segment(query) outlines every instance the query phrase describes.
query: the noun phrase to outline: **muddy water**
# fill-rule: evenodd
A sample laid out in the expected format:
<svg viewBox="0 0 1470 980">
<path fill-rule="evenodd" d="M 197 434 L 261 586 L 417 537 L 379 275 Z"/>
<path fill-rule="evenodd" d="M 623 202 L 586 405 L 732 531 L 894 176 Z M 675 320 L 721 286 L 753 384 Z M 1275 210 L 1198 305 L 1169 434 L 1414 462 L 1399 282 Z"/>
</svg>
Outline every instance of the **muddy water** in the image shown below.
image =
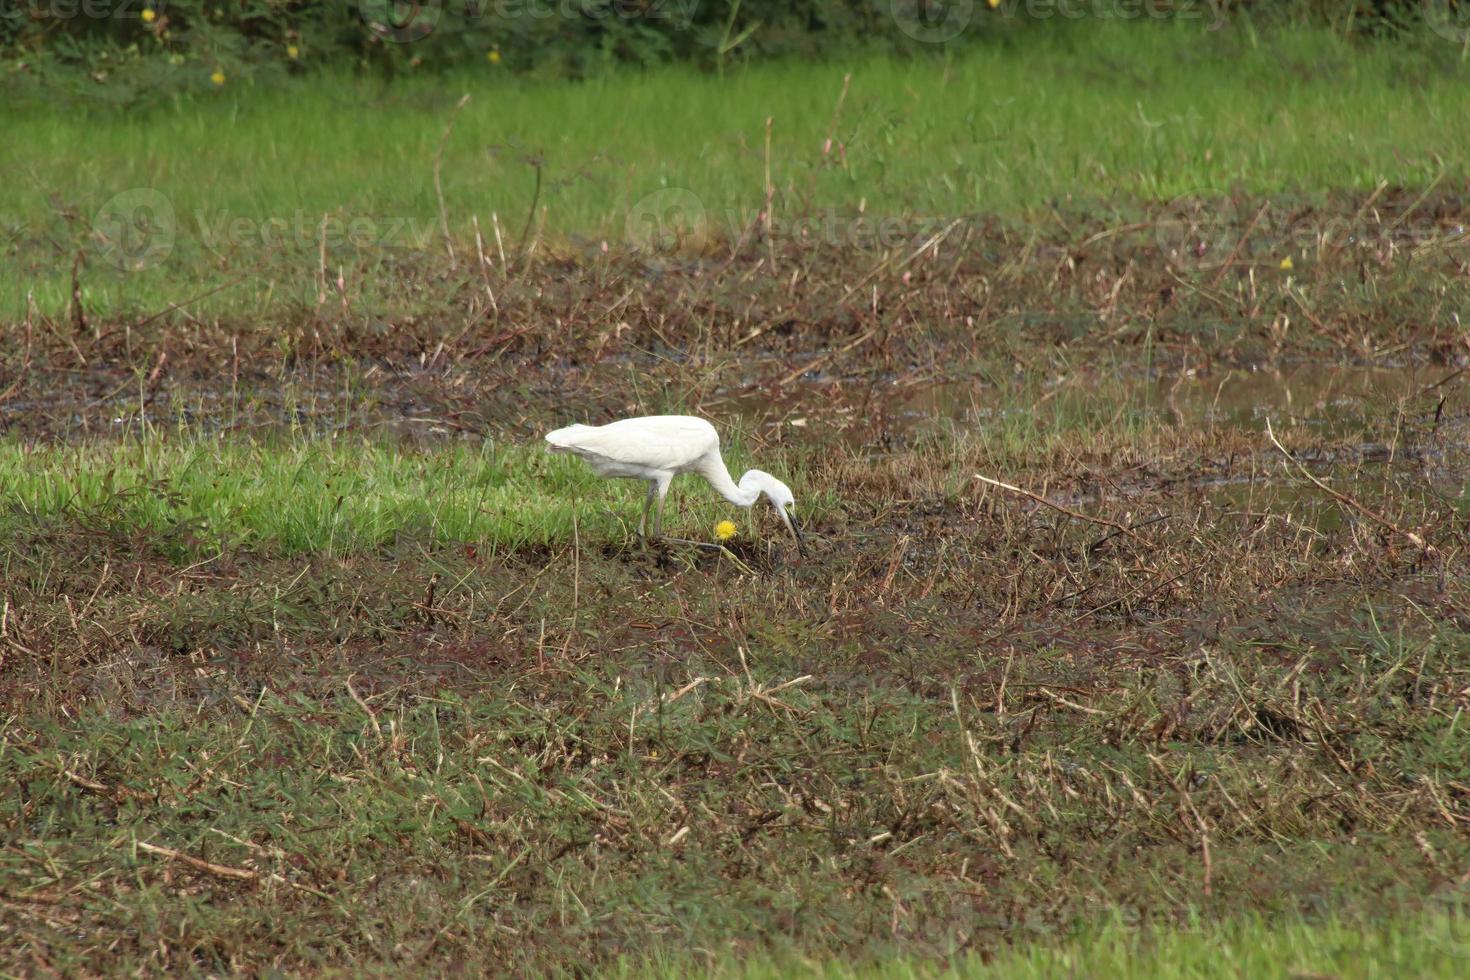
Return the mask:
<svg viewBox="0 0 1470 980">
<path fill-rule="evenodd" d="M 1210 372 L 1151 370 L 1144 366 L 1122 366 L 1106 371 L 1084 369 L 1051 377 L 1034 386 L 998 384 L 982 377 L 895 390 L 901 410 L 887 412 L 888 421 L 920 425 L 942 422 L 961 427 L 1044 408 L 1048 402 L 1112 406 L 1146 416 L 1154 414 L 1183 426 L 1227 426 L 1262 429 L 1269 418 L 1277 428 L 1285 424 L 1306 425 L 1326 436 L 1339 437 L 1376 430 L 1383 423 L 1391 424 L 1400 410 L 1407 414 L 1435 409 L 1439 398 L 1460 379 L 1432 388 L 1451 372 L 1442 369 L 1300 363 L 1287 365 L 1228 369 Z"/>
<path fill-rule="evenodd" d="M 1428 487 L 1443 499 L 1463 498 L 1470 475 L 1470 416 L 1464 405 L 1463 377 L 1450 369 L 1301 363 L 1250 370 L 1235 369 L 1204 377 L 1188 372 L 1161 375 L 1147 387 L 1147 404 L 1182 426 L 1226 426 L 1251 431 L 1304 429 L 1321 439 L 1323 449 L 1295 453 L 1325 485 L 1354 498 L 1381 500 L 1403 498 Z M 1262 518 L 1268 515 L 1328 534 L 1359 518 L 1345 503 L 1308 482 L 1261 441 L 1261 453 L 1252 464 L 1230 472 L 1201 475 L 1185 481 L 1187 490 L 1201 493 L 1204 505 L 1217 515 Z"/>
<path fill-rule="evenodd" d="M 961 381 L 914 377 L 872 382 L 811 381 L 805 390 L 775 402 L 745 392 L 727 397 L 755 425 L 786 427 L 785 439 L 818 441 L 831 438 L 858 452 L 882 453 L 926 436 L 965 433 L 1018 422 L 1097 429 L 1116 417 L 1193 429 L 1221 427 L 1263 434 L 1268 420 L 1277 432 L 1291 431 L 1298 447 L 1305 429 L 1319 448 L 1298 450 L 1296 455 L 1330 485 L 1336 483 L 1352 494 L 1384 495 L 1400 483 L 1429 484 L 1446 499 L 1463 498 L 1470 476 L 1470 411 L 1465 376 L 1445 367 L 1358 365 L 1300 362 L 1209 371 L 1151 369 L 1145 364 L 1084 365 L 1037 380 L 1035 375 L 974 372 Z M 1261 437 L 1255 454 L 1186 477 L 1111 484 L 1106 494 L 1056 495 L 1055 501 L 1083 507 L 1105 503 L 1158 501 L 1183 493 L 1204 495 L 1203 506 L 1229 513 L 1287 513 L 1325 531 L 1343 523 L 1342 505 L 1285 467 L 1278 453 Z"/>
<path fill-rule="evenodd" d="M 1123 417 L 1190 428 L 1227 427 L 1261 431 L 1269 419 L 1276 428 L 1304 427 L 1326 440 L 1380 441 L 1391 455 L 1395 428 L 1433 425 L 1438 410 L 1447 435 L 1466 415 L 1461 396 L 1468 377 L 1444 367 L 1350 365 L 1299 362 L 1282 365 L 1224 368 L 1206 372 L 1154 368 L 1144 363 L 1081 365 L 1053 373 L 954 368 L 947 377 L 933 371 L 880 379 L 815 378 L 779 388 L 730 388 L 717 392 L 703 407 L 713 415 L 741 415 L 751 426 L 784 429 L 783 436 L 817 441 L 836 440 L 852 450 L 897 448 L 919 437 L 979 430 L 1008 422 L 1032 421 L 1044 426 L 1097 427 Z"/>
<path fill-rule="evenodd" d="M 687 408 L 728 424 L 739 417 L 747 428 L 786 441 L 839 444 L 849 451 L 872 452 L 903 448 L 918 439 L 985 431 L 1011 422 L 1047 428 L 1099 429 L 1123 419 L 1196 428 L 1263 429 L 1268 418 L 1278 429 L 1306 427 L 1325 441 L 1358 443 L 1370 457 L 1376 442 L 1391 457 L 1399 430 L 1435 428 L 1440 443 L 1464 436 L 1469 410 L 1463 405 L 1470 377 L 1443 367 L 1347 365 L 1305 362 L 1201 371 L 1157 367 L 1144 362 L 1076 363 L 1057 370 L 1023 369 L 1018 363 L 933 365 L 896 376 L 787 376 L 789 362 L 752 365 Z M 518 418 L 516 426 L 532 433 L 540 419 L 525 416 L 526 404 L 565 402 L 560 392 L 516 389 L 509 405 L 494 385 L 479 391 L 426 378 L 361 379 L 351 384 L 315 377 L 278 379 L 238 393 L 203 384 L 169 385 L 142 398 L 134 385 L 100 373 L 95 379 L 68 378 L 69 384 L 40 403 L 13 398 L 0 412 L 4 429 L 62 439 L 105 436 L 146 423 L 158 426 L 181 422 L 206 430 L 287 428 L 322 433 L 361 429 L 388 436 L 465 438 Z M 619 374 L 588 395 L 585 412 L 626 389 L 631 365 L 620 371 L 594 369 L 593 375 Z"/>
</svg>

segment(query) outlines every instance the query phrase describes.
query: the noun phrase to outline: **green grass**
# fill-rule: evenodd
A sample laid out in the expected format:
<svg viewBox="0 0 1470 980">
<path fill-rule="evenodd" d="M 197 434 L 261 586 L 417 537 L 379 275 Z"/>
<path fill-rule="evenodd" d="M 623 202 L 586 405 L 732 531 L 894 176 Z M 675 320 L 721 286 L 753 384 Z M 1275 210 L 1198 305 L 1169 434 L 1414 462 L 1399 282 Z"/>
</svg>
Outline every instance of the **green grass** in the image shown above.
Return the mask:
<svg viewBox="0 0 1470 980">
<path fill-rule="evenodd" d="M 816 451 L 798 479 L 822 532 L 811 560 L 751 558 L 749 571 L 702 553 L 687 561 L 592 545 L 625 536 L 641 493 L 531 445 L 289 436 L 255 442 L 160 426 L 126 439 L 40 447 L 1 443 L 0 748 L 0 929 L 0 968 L 21 973 L 38 960 L 61 973 L 352 969 L 358 975 L 427 972 L 452 960 L 467 972 L 564 970 L 589 962 L 657 976 L 725 965 L 733 975 L 783 975 L 810 963 L 904 977 L 959 956 L 962 973 L 1180 975 L 1301 970 L 1453 976 L 1458 920 L 1431 917 L 1463 891 L 1470 749 L 1462 731 L 1470 659 L 1457 594 L 1352 527 L 1312 523 L 1309 507 L 1259 493 L 1246 514 L 1225 515 L 1187 490 L 1138 486 L 1140 462 L 1176 478 L 1230 455 L 1242 470 L 1254 439 L 1137 427 L 1100 411 L 1117 386 L 1047 400 L 1068 440 L 1041 431 L 867 453 Z M 1092 524 L 950 482 L 976 462 L 1020 484 L 1066 494 L 1080 465 L 1130 496 L 1099 503 L 1097 513 L 1137 529 L 1125 541 Z M 1433 527 L 1451 576 L 1464 566 L 1432 487 L 1344 481 L 1371 508 Z M 707 527 L 730 509 L 686 477 L 678 527 Z M 800 453 L 754 447 L 747 453 L 774 470 Z M 569 546 L 575 506 L 583 547 Z"/>
<path fill-rule="evenodd" d="M 0 323 L 64 307 L 76 247 L 91 330 L 44 317 L 6 334 L 0 485 L 0 972 L 533 972 L 619 965 L 625 975 L 932 975 L 1018 976 L 1459 975 L 1468 949 L 1460 909 L 1470 863 L 1463 524 L 1461 269 L 1443 255 L 1315 247 L 1286 274 L 1267 229 L 1248 242 L 1256 202 L 1357 188 L 1328 215 L 1354 216 L 1384 180 L 1366 227 L 1458 221 L 1466 79 L 1456 62 L 1299 31 L 1270 36 L 1088 24 L 952 60 L 766 66 L 714 78 L 672 69 L 549 86 L 480 74 L 379 84 L 333 74 L 275 90 L 237 86 L 143 114 L 4 112 Z M 765 118 L 772 115 L 777 217 L 859 205 L 876 215 L 998 214 L 1048 227 L 1003 231 L 871 280 L 858 304 L 848 288 L 875 267 L 870 250 L 802 255 L 786 241 L 776 278 L 755 248 L 721 275 L 673 275 L 615 257 L 501 269 L 491 214 L 513 254 L 532 195 L 531 152 L 545 160 L 533 238 L 562 250 L 579 234 L 621 240 L 630 205 L 658 186 L 687 187 L 725 233 L 763 200 Z M 728 419 L 760 400 L 726 447 L 732 471 L 754 462 L 790 482 L 816 533 L 808 561 L 785 546 L 769 513 L 745 518 L 691 476 L 676 482 L 665 528 L 692 538 L 735 516 L 741 561 L 626 550 L 644 489 L 547 453 L 534 433 L 569 415 L 678 408 Z M 1214 234 L 1239 261 L 1225 279 L 1159 253 L 1191 241 L 1127 223 L 1132 202 L 1241 188 L 1245 214 Z M 112 270 L 88 227 L 103 201 L 128 187 L 156 187 L 182 221 L 173 253 L 143 273 Z M 1424 359 L 1397 386 L 1245 385 L 1249 364 L 1290 356 L 1308 332 L 1340 356 Z M 443 128 L 461 91 L 474 92 L 444 153 L 444 201 L 461 261 L 478 214 L 495 271 L 446 263 L 431 175 Z M 1346 513 L 1262 442 L 1257 412 L 1270 411 L 1285 444 L 1374 514 Z M 328 245 L 326 307 L 315 315 L 319 221 L 410 237 Z M 977 471 L 1077 506 L 1066 513 L 975 484 Z M 162 307 L 243 277 L 233 289 L 146 324 L 118 312 Z M 845 72 L 853 83 L 836 128 L 846 160 L 820 154 Z M 431 416 L 484 425 L 481 442 L 416 429 Z M 900 381 L 949 388 L 909 419 Z M 1434 560 L 1382 522 L 1431 537 Z"/>
<path fill-rule="evenodd" d="M 253 312 L 263 305 L 314 305 L 322 221 L 328 216 L 327 266 L 369 303 L 420 309 L 433 298 L 386 287 L 403 262 L 444 264 L 432 165 L 459 94 L 472 95 L 443 151 L 442 180 L 449 227 L 463 257 L 473 246 L 471 218 L 477 215 L 493 261 L 500 261 L 491 215 L 498 216 L 504 247 L 513 254 L 535 193 L 535 158 L 544 174 L 530 238 L 556 241 L 578 236 L 623 242 L 637 203 L 661 188 L 687 189 L 715 232 L 737 238 L 764 201 L 765 119 L 773 118 L 770 164 L 778 221 L 830 211 L 882 217 L 1034 213 L 1060 198 L 1082 198 L 1122 212 L 1130 201 L 1240 190 L 1273 193 L 1427 183 L 1464 177 L 1465 137 L 1454 123 L 1470 82 L 1456 62 L 1301 29 L 1267 37 L 1192 23 L 1142 26 L 1093 21 L 942 61 L 866 57 L 838 64 L 769 64 L 715 78 L 680 68 L 615 74 L 584 83 L 535 83 L 484 73 L 382 83 L 329 73 L 273 89 L 234 87 L 139 114 L 4 108 L 6 182 L 0 193 L 10 272 L 0 284 L 0 318 L 19 319 L 29 290 L 43 310 L 64 307 L 73 250 L 94 254 L 82 282 L 93 310 L 157 309 L 243 276 L 246 280 L 194 309 Z M 136 187 L 157 190 L 173 210 L 178 235 L 171 255 L 143 272 L 120 273 L 103 258 L 92 220 L 114 195 Z M 852 85 L 834 125 L 834 111 L 847 74 Z M 822 153 L 829 132 L 843 145 L 842 153 Z"/>
<path fill-rule="evenodd" d="M 77 445 L 26 446 L 10 440 L 0 444 L 0 484 L 5 510 L 0 513 L 0 533 L 60 521 L 167 537 L 187 552 L 264 548 L 276 553 L 337 555 L 371 550 L 403 540 L 427 543 L 464 542 L 510 551 L 529 546 L 570 542 L 578 528 L 592 541 L 621 540 L 636 530 L 647 485 L 637 481 L 602 479 L 578 459 L 544 453 L 544 448 L 496 442 L 417 449 L 392 441 L 305 439 L 267 442 L 152 437 Z M 707 539 L 716 520 L 733 517 L 748 528 L 747 519 L 693 476 L 677 480 L 665 504 L 666 533 Z M 828 498 L 803 496 L 803 511 Z M 725 454 L 738 475 L 739 448 Z"/>
<path fill-rule="evenodd" d="M 1449 914 L 1427 914 L 1421 919 L 1366 921 L 1243 918 L 1176 929 L 1141 930 L 1118 921 L 1090 927 L 1054 943 L 1031 943 L 1003 950 L 988 961 L 968 955 L 948 964 L 895 960 L 861 966 L 821 960 L 755 961 L 736 964 L 716 958 L 692 963 L 625 963 L 617 976 L 676 979 L 693 973 L 747 980 L 782 977 L 816 980 L 914 980 L 921 978 L 994 978 L 998 980 L 1047 980 L 1058 976 L 1205 980 L 1250 977 L 1331 977 L 1348 980 L 1393 976 L 1422 978 L 1461 977 L 1470 965 L 1470 930 L 1459 911 Z"/>
<path fill-rule="evenodd" d="M 589 542 L 620 541 L 634 534 L 647 486 L 639 481 L 603 479 L 575 457 L 548 454 L 541 440 L 425 441 L 370 436 L 374 419 L 364 414 L 349 437 L 286 432 L 260 438 L 208 435 L 196 424 L 156 425 L 112 439 L 32 444 L 14 439 L 0 440 L 0 536 L 47 525 L 76 524 L 167 539 L 180 556 L 245 548 L 279 554 L 341 555 L 371 551 L 397 542 L 472 543 L 501 551 L 570 543 L 578 532 Z M 1101 378 L 1048 388 L 1034 371 L 1007 379 L 983 426 L 941 413 L 920 437 L 925 484 L 946 496 L 963 495 L 972 485 L 975 460 L 1013 473 L 1048 464 L 1056 454 L 1083 447 L 1116 451 L 1166 435 L 1169 418 L 1151 401 L 1150 388 L 1122 368 Z M 721 450 L 734 477 L 756 464 L 791 483 L 804 519 L 822 519 L 839 511 L 842 452 L 790 453 L 773 446 L 749 451 L 739 417 L 729 418 Z M 699 476 L 677 478 L 664 505 L 668 534 L 707 540 L 715 522 L 732 517 L 747 537 L 771 529 L 764 504 L 744 513 L 716 495 Z"/>
<path fill-rule="evenodd" d="M 728 648 L 710 623 L 724 604 L 702 581 L 644 583 L 584 563 L 583 616 L 620 640 L 586 648 L 564 607 L 488 567 L 477 571 L 450 563 L 437 636 L 405 598 L 423 594 L 425 568 L 308 563 L 287 580 L 252 577 L 212 592 L 207 580 L 151 585 L 103 570 L 96 588 L 55 609 L 61 644 L 11 676 L 43 685 L 0 742 L 0 820 L 13 842 L 0 853 L 9 962 L 41 955 L 60 972 L 170 970 L 185 962 L 211 972 L 274 963 L 420 971 L 452 955 L 475 973 L 497 963 L 520 972 L 621 956 L 630 974 L 681 975 L 712 961 L 739 976 L 785 975 L 799 962 L 891 963 L 876 976 L 905 976 L 974 945 L 1000 954 L 989 971 L 966 959 L 961 972 L 984 976 L 1123 975 L 1281 975 L 1288 970 L 1449 977 L 1466 951 L 1462 921 L 1428 916 L 1441 897 L 1452 908 L 1466 843 L 1401 776 L 1401 764 L 1443 795 L 1463 768 L 1438 772 L 1414 738 L 1402 763 L 1368 734 L 1352 744 L 1377 760 L 1365 788 L 1336 783 L 1307 749 L 1268 741 L 1152 740 L 1141 730 L 1110 746 L 1105 735 L 1151 687 L 1089 701 L 1107 720 L 1051 715 L 1015 750 L 1004 720 L 954 693 L 922 697 L 890 669 L 844 678 L 844 648 L 784 649 L 773 638 L 785 624 L 757 625 L 728 674 L 718 665 Z M 1246 645 L 1222 643 L 1195 704 L 1268 697 L 1282 682 Z M 1400 704 L 1390 721 L 1349 678 L 1306 679 L 1306 687 L 1376 733 L 1407 723 L 1446 738 L 1444 721 Z M 665 671 L 621 625 L 654 618 L 694 633 Z M 1201 892 L 1202 863 L 1177 807 L 1211 813 L 1215 884 Z M 948 636 L 925 655 L 952 678 L 974 654 Z M 1428 657 L 1432 681 L 1463 679 L 1463 650 Z M 1315 928 L 1300 918 L 1326 907 L 1344 918 Z M 41 618 L 12 606 L 30 643 Z M 1014 671 L 1059 684 L 1043 663 Z M 517 613 L 533 625 L 496 639 Z M 1354 840 L 1338 838 L 1342 819 L 1356 821 Z M 1198 929 L 1172 933 L 1197 907 Z M 549 665 L 535 668 L 538 634 Z"/>
</svg>

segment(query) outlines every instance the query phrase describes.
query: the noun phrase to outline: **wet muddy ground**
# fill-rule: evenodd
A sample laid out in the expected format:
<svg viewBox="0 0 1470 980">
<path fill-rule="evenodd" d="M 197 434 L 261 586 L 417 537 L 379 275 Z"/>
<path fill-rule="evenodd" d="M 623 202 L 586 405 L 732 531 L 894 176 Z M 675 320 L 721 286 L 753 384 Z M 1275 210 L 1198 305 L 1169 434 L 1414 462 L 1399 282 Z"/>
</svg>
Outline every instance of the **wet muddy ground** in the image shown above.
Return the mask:
<svg viewBox="0 0 1470 980">
<path fill-rule="evenodd" d="M 1079 217 L 1048 237 L 988 223 L 916 256 L 754 248 L 712 261 L 561 256 L 509 275 L 424 268 L 411 289 L 434 298 L 415 316 L 366 315 L 351 308 L 264 312 L 259 323 L 198 321 L 181 313 L 97 322 L 35 317 L 7 329 L 0 351 L 0 427 L 27 446 L 166 438 L 387 440 L 431 451 L 456 442 L 535 443 L 551 426 L 653 411 L 707 414 L 808 499 L 813 556 L 798 558 L 769 518 L 722 555 L 606 537 L 504 551 L 407 535 L 367 552 L 312 556 L 271 546 L 202 555 L 183 536 L 131 527 L 102 511 L 45 519 L 6 514 L 0 712 L 7 719 L 4 888 L 0 927 L 25 954 L 96 970 L 110 948 L 138 966 L 246 966 L 345 962 L 350 950 L 404 968 L 440 957 L 544 967 L 638 952 L 649 941 L 749 950 L 752 925 L 784 949 L 941 955 L 1027 938 L 1117 907 L 1139 921 L 1243 912 L 1416 909 L 1462 893 L 1470 863 L 1470 763 L 1460 731 L 1470 698 L 1470 592 L 1465 587 L 1470 424 L 1465 257 L 1456 252 L 1330 242 L 1281 269 L 1283 243 L 1241 226 L 1223 260 L 1207 265 L 1166 216 L 1124 232 Z M 1459 201 L 1388 194 L 1375 201 L 1379 221 L 1451 221 Z M 161 947 L 148 920 L 186 905 L 197 912 Z"/>
</svg>

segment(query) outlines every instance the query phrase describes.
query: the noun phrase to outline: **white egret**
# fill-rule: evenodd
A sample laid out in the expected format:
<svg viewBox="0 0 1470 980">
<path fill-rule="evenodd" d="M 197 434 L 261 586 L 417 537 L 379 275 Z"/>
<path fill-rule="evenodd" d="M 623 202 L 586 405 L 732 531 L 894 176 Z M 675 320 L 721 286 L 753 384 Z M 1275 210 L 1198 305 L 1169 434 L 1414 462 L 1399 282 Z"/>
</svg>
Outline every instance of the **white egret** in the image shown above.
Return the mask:
<svg viewBox="0 0 1470 980">
<path fill-rule="evenodd" d="M 674 475 L 697 472 L 719 493 L 736 506 L 750 508 L 763 494 L 768 497 L 795 538 L 799 549 L 805 554 L 804 540 L 796 516 L 788 510 L 796 503 L 788 486 L 768 473 L 751 468 L 735 483 L 720 454 L 718 433 L 710 422 L 697 417 L 664 415 L 627 418 L 599 426 L 576 424 L 549 432 L 545 437 L 551 453 L 566 452 L 581 456 L 599 476 L 646 480 L 649 486 L 638 533 L 645 538 L 648 512 L 657 497 L 653 535 L 661 538 L 661 519 L 664 499 Z"/>
</svg>

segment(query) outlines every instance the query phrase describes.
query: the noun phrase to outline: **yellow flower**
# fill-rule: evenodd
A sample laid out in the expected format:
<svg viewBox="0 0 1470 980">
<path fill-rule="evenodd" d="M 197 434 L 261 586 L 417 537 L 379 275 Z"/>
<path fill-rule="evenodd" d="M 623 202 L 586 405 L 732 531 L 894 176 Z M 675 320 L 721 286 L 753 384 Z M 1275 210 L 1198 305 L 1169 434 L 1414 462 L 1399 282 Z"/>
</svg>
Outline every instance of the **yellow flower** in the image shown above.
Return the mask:
<svg viewBox="0 0 1470 980">
<path fill-rule="evenodd" d="M 992 9 L 996 8 L 999 4 L 1000 0 L 987 0 L 988 6 Z"/>
<path fill-rule="evenodd" d="M 289 59 L 296 60 L 299 55 L 299 48 L 295 45 L 287 45 L 286 52 Z"/>
<path fill-rule="evenodd" d="M 1280 270 L 1289 271 L 1293 269 L 1293 263 L 1291 257 L 1287 256 L 1280 261 L 1279 266 Z"/>
<path fill-rule="evenodd" d="M 721 541 L 726 541 L 735 536 L 737 532 L 736 524 L 728 520 L 723 520 L 718 523 L 714 529 L 716 537 Z"/>
<path fill-rule="evenodd" d="M 501 55 L 498 48 L 492 48 L 487 54 L 487 60 L 492 64 L 499 64 L 501 60 Z"/>
<path fill-rule="evenodd" d="M 156 19 L 156 13 L 153 9 L 146 8 L 141 11 L 140 16 L 143 22 L 149 24 L 153 23 Z"/>
<path fill-rule="evenodd" d="M 226 79 L 226 77 L 222 70 L 217 69 L 211 74 L 210 79 L 215 86 L 224 86 Z"/>
</svg>

